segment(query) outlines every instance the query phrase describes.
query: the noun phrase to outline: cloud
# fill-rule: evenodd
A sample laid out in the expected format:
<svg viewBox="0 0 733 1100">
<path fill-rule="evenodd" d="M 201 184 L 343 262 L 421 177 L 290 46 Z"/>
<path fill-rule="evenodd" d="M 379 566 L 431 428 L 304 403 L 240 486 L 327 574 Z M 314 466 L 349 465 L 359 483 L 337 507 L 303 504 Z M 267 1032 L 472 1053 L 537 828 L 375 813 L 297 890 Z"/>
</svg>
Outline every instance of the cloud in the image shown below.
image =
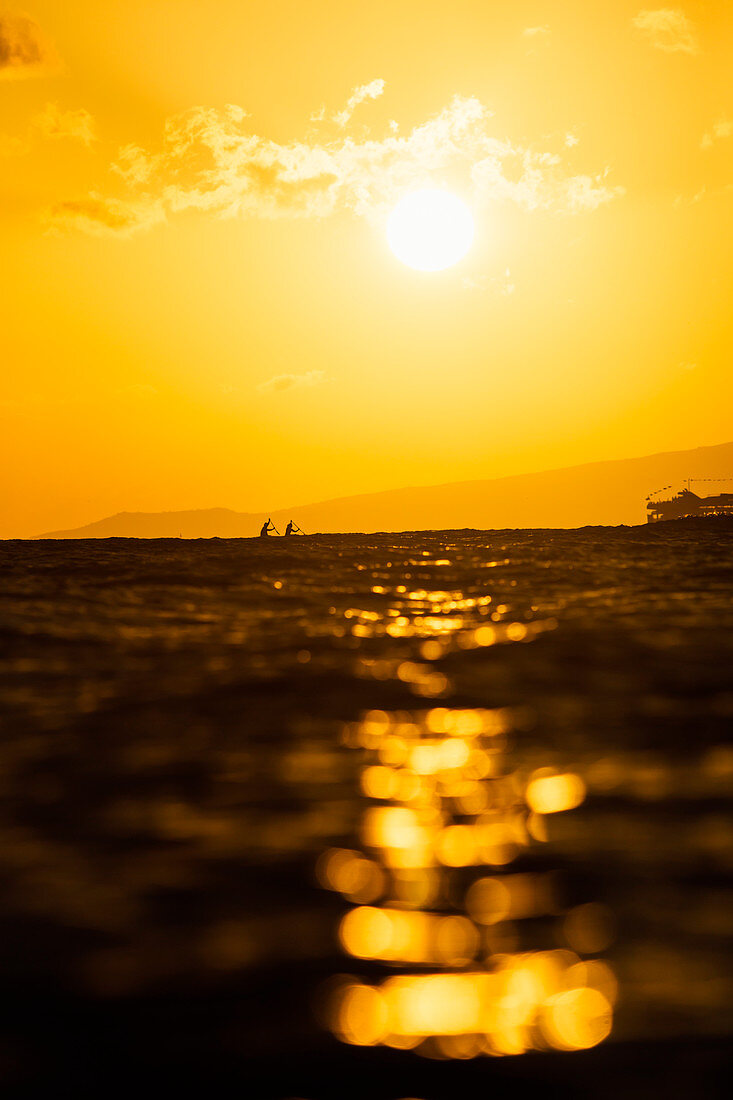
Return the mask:
<svg viewBox="0 0 733 1100">
<path fill-rule="evenodd" d="M 280 392 L 293 389 L 309 388 L 323 383 L 327 381 L 326 373 L 321 370 L 314 370 L 301 374 L 281 374 L 259 384 L 256 388 L 261 392 Z"/>
<path fill-rule="evenodd" d="M 95 138 L 94 120 L 91 114 L 83 108 L 75 110 L 63 110 L 55 103 L 49 102 L 41 113 L 34 118 L 32 125 L 42 136 L 51 139 L 66 138 L 79 141 L 88 146 Z"/>
<path fill-rule="evenodd" d="M 562 191 L 565 211 L 569 213 L 581 213 L 587 211 L 593 211 L 610 200 L 620 189 L 609 188 L 604 182 L 609 172 L 607 168 L 603 173 L 593 177 L 586 175 L 577 175 L 565 181 L 562 185 Z"/>
<path fill-rule="evenodd" d="M 664 9 L 642 10 L 632 19 L 632 24 L 647 37 L 653 47 L 668 52 L 683 52 L 694 54 L 700 50 L 692 25 L 682 10 L 665 8 Z"/>
<path fill-rule="evenodd" d="M 55 229 L 76 229 L 95 236 L 129 236 L 140 230 L 148 228 L 166 218 L 161 205 L 157 201 L 129 202 L 113 198 L 105 198 L 93 193 L 86 197 L 76 200 L 67 200 L 56 203 L 46 211 L 44 219 L 49 227 Z"/>
<path fill-rule="evenodd" d="M 527 45 L 526 54 L 530 56 L 548 48 L 551 40 L 551 30 L 549 24 L 544 25 L 530 26 L 525 28 L 522 32 L 522 38 L 526 40 Z"/>
<path fill-rule="evenodd" d="M 130 144 L 121 148 L 118 153 L 118 161 L 110 166 L 112 171 L 120 175 L 128 183 L 133 185 L 145 183 L 149 179 L 160 162 L 160 159 L 149 155 L 142 149 L 134 144 Z"/>
<path fill-rule="evenodd" d="M 94 120 L 91 114 L 83 108 L 72 110 L 64 110 L 55 103 L 49 102 L 42 112 L 33 117 L 27 127 L 25 135 L 15 136 L 0 134 L 0 157 L 21 156 L 29 153 L 33 148 L 38 138 L 53 140 L 60 139 L 69 139 L 79 141 L 88 147 L 96 139 Z"/>
<path fill-rule="evenodd" d="M 693 194 L 689 195 L 680 194 L 676 195 L 672 203 L 673 209 L 680 209 L 687 206 L 695 205 L 704 201 L 714 200 L 723 196 L 727 198 L 733 191 L 733 183 L 728 183 L 720 187 L 710 188 L 704 184 Z"/>
<path fill-rule="evenodd" d="M 246 111 L 232 104 L 221 109 L 196 107 L 167 121 L 160 147 L 151 152 L 133 144 L 122 148 L 112 169 L 127 185 L 127 198 L 103 199 L 99 194 L 77 202 L 56 204 L 53 219 L 86 231 L 128 234 L 184 211 L 196 211 L 217 217 L 326 217 L 340 211 L 379 221 L 406 190 L 425 185 L 457 187 L 476 206 L 508 202 L 527 210 L 544 210 L 570 214 L 592 210 L 622 194 L 623 188 L 608 184 L 608 169 L 599 175 L 573 175 L 563 164 L 564 145 L 558 137 L 559 151 L 532 148 L 491 135 L 491 113 L 477 98 L 455 96 L 441 111 L 402 135 L 389 126 L 381 137 L 362 136 L 358 140 L 346 132 L 331 138 L 310 138 L 281 143 L 253 132 Z"/>
<path fill-rule="evenodd" d="M 722 118 L 715 123 L 710 131 L 704 134 L 700 144 L 702 149 L 710 149 L 716 140 L 722 140 L 727 138 L 733 136 L 733 120 Z"/>
<path fill-rule="evenodd" d="M 376 99 L 383 94 L 385 83 L 384 79 L 375 79 L 369 83 L 356 87 L 347 101 L 345 108 L 333 116 L 333 120 L 341 127 L 345 126 L 350 120 L 356 107 L 367 99 Z"/>
<path fill-rule="evenodd" d="M 58 59 L 53 49 L 36 23 L 25 15 L 6 12 L 0 14 L 0 79 L 18 79 L 27 77 L 47 75 L 58 69 Z"/>
<path fill-rule="evenodd" d="M 38 138 L 53 140 L 60 139 L 69 139 L 79 141 L 88 147 L 96 138 L 93 116 L 83 108 L 72 110 L 64 110 L 55 103 L 49 102 L 42 112 L 32 118 L 23 136 L 15 136 L 0 134 L 0 157 L 19 156 L 28 154 L 33 148 Z"/>
</svg>

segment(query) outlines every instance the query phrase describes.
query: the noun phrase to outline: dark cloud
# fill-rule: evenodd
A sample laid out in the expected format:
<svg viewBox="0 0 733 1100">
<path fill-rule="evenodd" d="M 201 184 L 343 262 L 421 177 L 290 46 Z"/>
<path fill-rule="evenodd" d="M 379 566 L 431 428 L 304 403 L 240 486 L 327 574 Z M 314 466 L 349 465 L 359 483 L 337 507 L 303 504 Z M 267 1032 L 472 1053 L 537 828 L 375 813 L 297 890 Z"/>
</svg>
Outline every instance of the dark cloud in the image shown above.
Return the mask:
<svg viewBox="0 0 733 1100">
<path fill-rule="evenodd" d="M 321 370 L 313 370 L 302 374 L 284 374 L 276 376 L 260 384 L 257 388 L 262 392 L 280 392 L 296 388 L 309 388 L 327 381 L 325 372 Z"/>
<path fill-rule="evenodd" d="M 0 79 L 16 79 L 30 76 L 47 74 L 58 68 L 58 60 L 52 47 L 37 24 L 24 14 L 0 13 Z"/>
<path fill-rule="evenodd" d="M 46 222 L 54 228 L 75 228 L 96 235 L 128 236 L 139 230 L 151 227 L 155 223 L 164 220 L 164 214 L 160 205 L 151 202 L 138 203 L 106 198 L 93 194 L 82 199 L 61 201 L 55 204 L 47 211 Z"/>
</svg>

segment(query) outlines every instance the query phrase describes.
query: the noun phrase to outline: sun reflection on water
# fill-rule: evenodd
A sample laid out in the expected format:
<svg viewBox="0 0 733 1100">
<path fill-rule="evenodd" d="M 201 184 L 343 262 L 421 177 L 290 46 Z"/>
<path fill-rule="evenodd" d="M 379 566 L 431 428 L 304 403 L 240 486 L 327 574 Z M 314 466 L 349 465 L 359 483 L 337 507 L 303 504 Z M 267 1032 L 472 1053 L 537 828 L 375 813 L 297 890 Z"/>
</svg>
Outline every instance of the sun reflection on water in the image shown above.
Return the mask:
<svg viewBox="0 0 733 1100">
<path fill-rule="evenodd" d="M 433 1057 L 463 1059 L 483 1055 L 519 1054 L 532 1049 L 582 1050 L 600 1044 L 611 1032 L 618 983 L 609 965 L 595 956 L 610 943 L 612 923 L 605 908 L 592 902 L 569 908 L 563 899 L 561 882 L 552 870 L 514 870 L 512 863 L 538 849 L 546 838 L 545 816 L 570 811 L 585 799 L 585 784 L 579 775 L 545 767 L 526 771 L 510 760 L 508 747 L 516 716 L 508 709 L 434 707 L 408 711 L 371 710 L 343 728 L 342 743 L 365 753 L 360 785 L 367 802 L 361 817 L 358 849 L 333 848 L 323 854 L 316 869 L 320 883 L 352 903 L 339 924 L 339 942 L 345 954 L 369 968 L 369 979 L 344 977 L 330 993 L 327 1014 L 331 1030 L 345 1043 L 364 1046 L 385 1045 Z M 433 674 L 429 665 L 403 660 L 391 673 L 420 693 Z M 549 943 L 537 948 L 537 927 Z M 522 925 L 535 926 L 531 936 L 524 936 Z"/>
</svg>

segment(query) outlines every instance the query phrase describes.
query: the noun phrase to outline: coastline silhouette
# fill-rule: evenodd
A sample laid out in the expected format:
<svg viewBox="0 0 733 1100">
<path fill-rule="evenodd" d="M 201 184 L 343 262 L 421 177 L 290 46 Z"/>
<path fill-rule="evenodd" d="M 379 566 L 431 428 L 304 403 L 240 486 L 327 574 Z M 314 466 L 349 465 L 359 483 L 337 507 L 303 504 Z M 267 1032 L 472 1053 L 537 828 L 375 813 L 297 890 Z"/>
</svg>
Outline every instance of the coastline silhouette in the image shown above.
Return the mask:
<svg viewBox="0 0 733 1100">
<path fill-rule="evenodd" d="M 321 532 L 431 530 L 528 528 L 564 528 L 644 524 L 648 515 L 645 500 L 654 486 L 671 486 L 710 477 L 733 477 L 733 441 L 725 444 L 633 459 L 620 459 L 499 478 L 394 489 L 313 502 L 291 510 L 274 512 L 284 531 L 289 518 L 305 533 Z M 60 539 L 125 537 L 142 538 L 237 538 L 258 536 L 263 525 L 262 514 L 219 507 L 170 512 L 120 512 L 75 528 L 47 530 L 35 537 Z"/>
</svg>

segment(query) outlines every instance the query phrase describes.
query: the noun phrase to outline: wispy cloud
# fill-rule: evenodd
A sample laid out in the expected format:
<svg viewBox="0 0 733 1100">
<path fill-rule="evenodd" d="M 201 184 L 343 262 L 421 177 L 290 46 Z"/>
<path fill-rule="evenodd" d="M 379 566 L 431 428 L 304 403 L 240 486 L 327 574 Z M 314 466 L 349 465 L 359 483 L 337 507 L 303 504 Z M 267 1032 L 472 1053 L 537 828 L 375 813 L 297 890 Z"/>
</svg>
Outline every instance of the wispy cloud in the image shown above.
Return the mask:
<svg viewBox="0 0 733 1100">
<path fill-rule="evenodd" d="M 44 109 L 33 120 L 32 126 L 44 137 L 53 139 L 66 138 L 79 141 L 88 146 L 96 137 L 93 117 L 86 109 L 64 110 L 55 103 L 49 102 Z"/>
<path fill-rule="evenodd" d="M 526 54 L 530 56 L 549 47 L 551 40 L 551 30 L 549 24 L 542 25 L 530 26 L 523 29 L 522 36 L 526 43 Z"/>
<path fill-rule="evenodd" d="M 34 147 L 39 139 L 50 140 L 67 139 L 80 142 L 88 147 L 96 138 L 94 118 L 85 108 L 71 109 L 62 109 L 57 103 L 49 102 L 42 111 L 32 117 L 23 136 L 0 134 L 0 156 L 21 156 L 29 153 Z"/>
<path fill-rule="evenodd" d="M 378 98 L 384 93 L 385 81 L 380 78 L 354 88 L 343 109 L 329 116 L 325 103 L 309 116 L 311 122 L 321 123 L 327 120 L 342 128 L 348 124 L 356 108 L 365 100 Z"/>
<path fill-rule="evenodd" d="M 47 75 L 57 70 L 59 66 L 58 58 L 53 48 L 37 24 L 23 13 L 0 12 L 0 79 L 19 79 L 27 77 Z"/>
<path fill-rule="evenodd" d="M 198 107 L 168 120 L 160 148 L 151 152 L 133 144 L 123 147 L 112 169 L 127 183 L 127 197 L 107 199 L 97 193 L 86 199 L 56 204 L 50 219 L 69 228 L 75 224 L 81 230 L 129 233 L 190 209 L 221 217 L 326 217 L 340 210 L 378 220 L 405 191 L 424 184 L 460 186 L 475 205 L 509 201 L 527 210 L 547 210 L 570 214 L 591 210 L 623 193 L 622 187 L 610 185 L 607 169 L 598 174 L 575 175 L 565 167 L 560 150 L 536 149 L 492 136 L 490 125 L 491 112 L 475 97 L 455 97 L 441 111 L 402 136 L 388 126 L 386 136 L 356 138 L 344 133 L 330 139 L 312 138 L 279 143 L 252 131 L 246 111 L 232 104 L 222 109 Z"/>
<path fill-rule="evenodd" d="M 161 204 L 158 200 L 130 201 L 104 197 L 93 193 L 79 200 L 67 200 L 56 203 L 45 212 L 44 220 L 49 227 L 55 229 L 76 229 L 95 236 L 129 236 L 140 230 L 148 228 L 166 218 Z"/>
<path fill-rule="evenodd" d="M 295 374 L 289 373 L 279 375 L 259 384 L 256 388 L 261 392 L 280 392 L 293 389 L 311 388 L 327 381 L 326 373 L 321 370 L 313 370 L 302 374 Z"/>
<path fill-rule="evenodd" d="M 565 181 L 561 190 L 564 206 L 566 212 L 575 214 L 594 210 L 605 203 L 616 193 L 622 190 L 609 188 L 605 183 L 610 171 L 607 167 L 604 172 L 592 177 L 587 175 L 576 175 Z"/>
<path fill-rule="evenodd" d="M 642 10 L 632 19 L 632 23 L 651 43 L 654 48 L 668 52 L 684 52 L 694 55 L 700 50 L 693 26 L 685 14 L 679 9 L 664 8 Z"/>
<path fill-rule="evenodd" d="M 714 200 L 723 197 L 727 198 L 733 191 L 733 183 L 727 183 L 722 186 L 710 188 L 704 183 L 694 194 L 680 194 L 676 195 L 672 203 L 673 209 L 678 209 L 695 205 L 704 201 Z"/>
<path fill-rule="evenodd" d="M 368 83 L 356 87 L 347 101 L 345 108 L 334 115 L 333 120 L 341 127 L 347 126 L 356 108 L 365 100 L 379 98 L 384 92 L 385 83 L 384 79 L 376 79 Z"/>
<path fill-rule="evenodd" d="M 733 136 L 733 120 L 722 118 L 717 121 L 712 127 L 710 131 L 705 133 L 702 138 L 700 144 L 702 149 L 707 149 L 711 148 L 715 141 L 722 140 Z"/>
</svg>

